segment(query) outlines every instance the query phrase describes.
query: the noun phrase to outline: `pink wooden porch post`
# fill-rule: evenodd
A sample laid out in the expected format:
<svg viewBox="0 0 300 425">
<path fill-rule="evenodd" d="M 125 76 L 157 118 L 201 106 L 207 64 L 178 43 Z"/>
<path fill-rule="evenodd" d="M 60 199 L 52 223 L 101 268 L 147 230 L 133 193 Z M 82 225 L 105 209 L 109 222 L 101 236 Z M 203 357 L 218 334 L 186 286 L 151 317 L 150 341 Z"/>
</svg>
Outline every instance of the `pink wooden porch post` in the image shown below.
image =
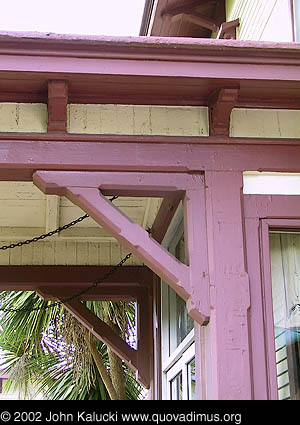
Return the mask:
<svg viewBox="0 0 300 425">
<path fill-rule="evenodd" d="M 201 340 L 205 347 L 204 352 L 206 368 L 205 375 L 208 399 L 251 399 L 251 380 L 248 311 L 250 306 L 249 291 L 249 281 L 246 269 L 242 199 L 242 173 L 236 172 L 206 172 L 208 241 L 210 276 L 211 314 L 208 328 L 200 335 L 196 335 L 196 341 Z M 199 327 L 197 326 L 195 331 L 199 334 Z"/>
</svg>

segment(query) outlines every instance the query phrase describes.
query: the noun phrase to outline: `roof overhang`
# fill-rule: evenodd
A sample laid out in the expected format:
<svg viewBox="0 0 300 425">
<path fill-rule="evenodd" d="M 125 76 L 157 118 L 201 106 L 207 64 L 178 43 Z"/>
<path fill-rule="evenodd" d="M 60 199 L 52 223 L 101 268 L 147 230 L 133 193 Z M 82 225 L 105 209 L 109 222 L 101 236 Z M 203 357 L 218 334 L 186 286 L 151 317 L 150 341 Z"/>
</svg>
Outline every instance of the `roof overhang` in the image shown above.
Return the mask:
<svg viewBox="0 0 300 425">
<path fill-rule="evenodd" d="M 100 37 L 29 33 L 0 33 L 0 101 L 39 102 L 47 102 L 47 82 L 54 79 L 67 81 L 69 88 L 69 103 L 117 103 L 183 105 L 206 105 L 208 96 L 216 89 L 224 87 L 236 87 L 240 89 L 236 107 L 265 107 L 298 108 L 300 97 L 300 45 L 292 43 L 273 43 L 224 40 L 156 37 Z"/>
</svg>

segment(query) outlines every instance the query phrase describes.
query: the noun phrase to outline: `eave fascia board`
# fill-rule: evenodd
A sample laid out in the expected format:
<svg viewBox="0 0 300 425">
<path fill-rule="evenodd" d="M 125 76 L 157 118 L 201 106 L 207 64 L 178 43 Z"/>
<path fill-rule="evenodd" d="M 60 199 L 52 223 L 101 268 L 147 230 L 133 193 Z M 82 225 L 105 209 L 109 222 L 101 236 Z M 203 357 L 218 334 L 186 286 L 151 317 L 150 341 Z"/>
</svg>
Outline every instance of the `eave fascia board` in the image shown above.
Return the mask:
<svg viewBox="0 0 300 425">
<path fill-rule="evenodd" d="M 69 57 L 97 59 L 96 58 L 155 60 L 161 60 L 192 61 L 202 62 L 207 60 L 225 62 L 237 62 L 246 60 L 247 63 L 257 62 L 257 58 L 263 58 L 265 64 L 269 61 L 280 63 L 300 63 L 300 44 L 294 43 L 260 42 L 250 41 L 203 39 L 172 37 L 121 37 L 99 36 L 69 35 L 59 34 L 0 32 L 0 55 L 12 54 L 16 55 Z"/>
</svg>

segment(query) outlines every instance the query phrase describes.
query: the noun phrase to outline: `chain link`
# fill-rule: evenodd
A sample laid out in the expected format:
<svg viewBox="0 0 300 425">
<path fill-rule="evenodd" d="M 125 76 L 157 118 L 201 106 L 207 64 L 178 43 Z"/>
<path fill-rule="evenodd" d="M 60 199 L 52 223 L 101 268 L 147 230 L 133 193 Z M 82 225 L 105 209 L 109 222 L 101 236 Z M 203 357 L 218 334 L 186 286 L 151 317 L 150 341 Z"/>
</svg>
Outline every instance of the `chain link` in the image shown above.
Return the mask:
<svg viewBox="0 0 300 425">
<path fill-rule="evenodd" d="M 42 240 L 46 238 L 54 235 L 60 233 L 60 232 L 65 230 L 72 226 L 73 226 L 80 222 L 89 217 L 89 216 L 90 215 L 86 214 L 69 223 L 57 228 L 57 229 L 48 232 L 37 237 L 36 237 L 8 245 L 1 246 L 0 249 L 1 250 L 11 249 L 16 247 L 20 247 L 24 245 L 28 245 L 28 244 Z"/>
<path fill-rule="evenodd" d="M 54 235 L 59 233 L 73 226 L 89 217 L 89 216 L 90 215 L 86 214 L 74 220 L 69 223 L 57 228 L 57 229 L 48 232 L 37 237 L 36 237 L 8 245 L 0 246 L 0 250 L 4 250 L 11 249 L 17 247 L 21 247 L 21 246 L 30 244 Z M 113 196 L 113 197 L 108 200 L 112 202 L 118 198 L 118 196 Z"/>
<path fill-rule="evenodd" d="M 118 264 L 114 266 L 101 278 L 96 281 L 90 286 L 78 292 L 72 296 L 67 298 L 44 306 L 35 307 L 29 308 L 31 309 L 23 308 L 14 309 L 8 308 L 0 308 L 0 311 L 7 312 L 30 312 L 34 311 L 45 310 L 55 307 L 60 306 L 65 303 L 69 302 L 80 297 L 92 289 L 96 287 L 107 280 L 111 276 L 132 256 L 132 253 L 128 253 Z M 48 237 L 58 233 L 71 227 L 89 217 L 90 215 L 86 214 L 69 223 L 54 230 L 34 238 L 19 242 L 8 245 L 1 246 L 0 250 L 10 249 L 42 240 Z M 119 197 L 118 196 L 114 196 L 108 200 L 112 202 Z"/>
</svg>

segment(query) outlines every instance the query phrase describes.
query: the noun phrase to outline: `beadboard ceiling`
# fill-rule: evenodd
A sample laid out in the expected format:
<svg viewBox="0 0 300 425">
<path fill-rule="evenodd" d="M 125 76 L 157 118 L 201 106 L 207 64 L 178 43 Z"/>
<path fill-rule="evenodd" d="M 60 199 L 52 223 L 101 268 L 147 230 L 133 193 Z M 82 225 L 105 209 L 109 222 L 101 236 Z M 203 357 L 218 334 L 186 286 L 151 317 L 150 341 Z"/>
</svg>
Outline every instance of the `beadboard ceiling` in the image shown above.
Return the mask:
<svg viewBox="0 0 300 425">
<path fill-rule="evenodd" d="M 50 231 L 71 221 L 86 213 L 63 197 L 45 195 L 30 182 L 0 182 L 0 246 L 5 245 L 9 243 L 28 239 Z M 0 264 L 85 264 L 98 265 L 116 264 L 123 255 L 123 251 L 116 240 L 111 236 L 90 217 L 60 233 L 43 241 L 10 250 L 0 251 Z M 159 198 L 137 198 L 121 197 L 113 201 L 114 205 L 132 220 L 145 228 L 151 228 L 161 202 Z M 130 264 L 140 264 L 139 260 L 133 259 Z M 50 255 L 46 248 L 51 251 Z M 81 255 L 81 250 L 85 252 Z"/>
</svg>

